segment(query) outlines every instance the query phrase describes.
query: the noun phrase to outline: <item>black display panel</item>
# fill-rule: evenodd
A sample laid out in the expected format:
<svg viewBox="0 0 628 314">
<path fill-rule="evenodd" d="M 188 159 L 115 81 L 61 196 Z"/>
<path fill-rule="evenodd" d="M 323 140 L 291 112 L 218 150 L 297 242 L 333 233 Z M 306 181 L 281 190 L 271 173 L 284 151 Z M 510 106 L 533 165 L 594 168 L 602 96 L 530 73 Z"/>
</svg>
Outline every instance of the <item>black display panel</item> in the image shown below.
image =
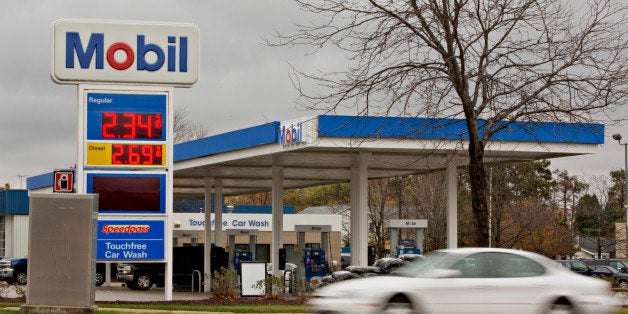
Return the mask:
<svg viewBox="0 0 628 314">
<path fill-rule="evenodd" d="M 87 174 L 88 179 L 87 192 L 99 195 L 99 212 L 149 213 L 165 213 L 165 175 L 136 175 L 114 174 Z"/>
</svg>

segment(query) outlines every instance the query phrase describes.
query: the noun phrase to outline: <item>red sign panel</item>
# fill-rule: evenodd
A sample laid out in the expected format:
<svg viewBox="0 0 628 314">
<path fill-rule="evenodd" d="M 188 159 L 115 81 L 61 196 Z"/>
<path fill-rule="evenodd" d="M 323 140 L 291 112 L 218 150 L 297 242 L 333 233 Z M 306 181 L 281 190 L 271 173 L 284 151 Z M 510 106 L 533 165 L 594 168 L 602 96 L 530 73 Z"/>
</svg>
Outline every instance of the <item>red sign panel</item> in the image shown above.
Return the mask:
<svg viewBox="0 0 628 314">
<path fill-rule="evenodd" d="M 70 170 L 64 171 L 54 171 L 54 177 L 53 192 L 70 193 L 74 191 L 73 187 L 74 183 L 74 172 Z"/>
</svg>

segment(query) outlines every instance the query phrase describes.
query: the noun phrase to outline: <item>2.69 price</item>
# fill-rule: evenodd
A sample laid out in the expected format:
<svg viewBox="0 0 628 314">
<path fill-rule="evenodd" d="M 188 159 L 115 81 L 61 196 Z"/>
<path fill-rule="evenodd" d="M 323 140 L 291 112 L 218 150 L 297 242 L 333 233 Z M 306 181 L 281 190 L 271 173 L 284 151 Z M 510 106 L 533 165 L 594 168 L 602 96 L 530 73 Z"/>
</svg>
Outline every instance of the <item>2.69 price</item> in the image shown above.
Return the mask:
<svg viewBox="0 0 628 314">
<path fill-rule="evenodd" d="M 163 165 L 163 145 L 139 144 L 112 144 L 112 164 L 121 165 Z"/>
</svg>

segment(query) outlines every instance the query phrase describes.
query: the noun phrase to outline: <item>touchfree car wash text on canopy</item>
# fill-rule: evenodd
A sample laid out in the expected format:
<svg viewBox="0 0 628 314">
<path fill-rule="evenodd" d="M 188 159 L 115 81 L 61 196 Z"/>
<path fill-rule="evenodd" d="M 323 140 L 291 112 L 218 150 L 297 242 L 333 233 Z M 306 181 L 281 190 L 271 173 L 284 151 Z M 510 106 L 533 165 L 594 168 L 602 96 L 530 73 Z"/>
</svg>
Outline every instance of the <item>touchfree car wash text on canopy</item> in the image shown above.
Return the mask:
<svg viewBox="0 0 628 314">
<path fill-rule="evenodd" d="M 199 62 L 199 38 L 198 29 L 194 24 L 174 23 L 151 23 L 116 21 L 99 21 L 62 19 L 54 23 L 53 40 L 53 79 L 59 83 L 103 82 L 160 84 L 171 86 L 190 87 L 197 81 Z"/>
</svg>

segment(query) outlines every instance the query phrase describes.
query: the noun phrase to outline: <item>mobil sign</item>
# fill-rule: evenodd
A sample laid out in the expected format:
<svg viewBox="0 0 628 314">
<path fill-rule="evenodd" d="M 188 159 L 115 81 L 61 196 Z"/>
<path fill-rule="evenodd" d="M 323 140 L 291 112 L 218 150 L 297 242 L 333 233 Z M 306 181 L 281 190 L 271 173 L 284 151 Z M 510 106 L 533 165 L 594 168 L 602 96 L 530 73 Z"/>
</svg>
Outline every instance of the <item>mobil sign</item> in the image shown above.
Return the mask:
<svg viewBox="0 0 628 314">
<path fill-rule="evenodd" d="M 198 80 L 199 56 L 199 30 L 194 24 L 133 22 L 115 21 L 98 21 L 63 19 L 54 23 L 52 37 L 52 79 L 59 83 L 87 83 L 92 82 L 154 84 L 190 87 Z"/>
</svg>

